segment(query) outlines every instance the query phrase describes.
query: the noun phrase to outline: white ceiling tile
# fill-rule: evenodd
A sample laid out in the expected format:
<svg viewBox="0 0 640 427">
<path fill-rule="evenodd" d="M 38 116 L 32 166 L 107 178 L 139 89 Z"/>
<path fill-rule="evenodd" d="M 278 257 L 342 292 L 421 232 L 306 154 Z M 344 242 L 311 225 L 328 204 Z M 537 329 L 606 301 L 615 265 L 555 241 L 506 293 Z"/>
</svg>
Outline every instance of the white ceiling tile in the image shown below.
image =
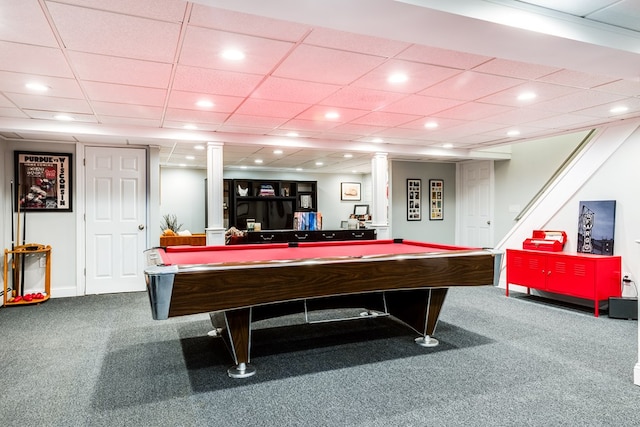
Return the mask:
<svg viewBox="0 0 640 427">
<path fill-rule="evenodd" d="M 127 117 L 143 119 L 148 119 L 161 120 L 163 112 L 163 107 L 157 107 L 134 104 L 111 103 L 105 102 L 93 102 L 92 105 L 97 115 L 102 116 Z"/>
<path fill-rule="evenodd" d="M 67 129 L 72 126 L 72 123 L 78 123 L 76 122 L 87 123 L 98 123 L 98 122 L 95 116 L 91 114 L 69 113 L 64 113 L 64 115 L 72 117 L 74 119 L 73 122 L 69 122 L 65 121 L 62 122 L 54 118 L 60 113 L 58 111 L 40 110 L 31 110 L 25 109 L 24 112 L 31 118 L 38 119 L 51 120 L 55 121 L 59 123 Z"/>
<path fill-rule="evenodd" d="M 100 122 L 104 124 L 110 125 L 131 126 L 142 126 L 146 127 L 159 128 L 161 125 L 161 119 L 147 119 L 139 117 L 108 116 L 104 115 L 100 117 Z"/>
<path fill-rule="evenodd" d="M 396 57 L 402 59 L 419 62 L 427 64 L 438 65 L 464 70 L 469 70 L 491 59 L 491 57 L 467 53 L 434 47 L 421 45 L 412 45 Z"/>
<path fill-rule="evenodd" d="M 59 47 L 54 35 L 38 2 L 34 0 L 3 0 L 0 6 L 0 40 L 36 45 L 52 47 Z"/>
<path fill-rule="evenodd" d="M 50 87 L 43 95 L 64 98 L 73 98 L 84 99 L 84 95 L 78 83 L 74 79 L 37 75 L 22 73 L 6 72 L 0 71 L 0 91 L 16 93 L 34 94 L 33 90 L 27 88 L 26 83 L 37 83 Z"/>
<path fill-rule="evenodd" d="M 298 79 L 303 75 L 305 80 L 330 84 L 349 84 L 383 62 L 384 58 L 312 46 L 300 45 L 291 53 L 275 71 L 273 76 Z"/>
<path fill-rule="evenodd" d="M 135 86 L 126 86 L 107 83 L 91 82 L 83 82 L 83 85 L 90 100 L 118 103 L 146 105 L 149 106 L 163 106 L 166 95 L 166 91 L 161 89 L 137 87 Z"/>
<path fill-rule="evenodd" d="M 595 11 L 587 16 L 588 19 L 613 25 L 628 29 L 634 31 L 640 31 L 640 4 L 635 0 L 624 0 L 616 2 L 612 7 L 605 7 Z"/>
<path fill-rule="evenodd" d="M 558 98 L 548 101 L 535 104 L 535 109 L 540 109 L 558 112 L 559 113 L 568 113 L 595 106 L 615 102 L 627 98 L 621 95 L 612 94 L 604 92 L 593 91 L 583 91 L 577 92 Z"/>
<path fill-rule="evenodd" d="M 63 0 L 64 3 L 95 9 L 103 10 L 125 14 L 172 22 L 180 22 L 184 17 L 187 2 L 182 0 L 138 0 L 134 1 L 128 0 L 110 0 L 106 2 L 102 0 Z M 47 4 L 53 3 L 53 0 L 46 0 Z"/>
<path fill-rule="evenodd" d="M 359 110 L 344 108 L 336 108 L 325 106 L 314 106 L 309 108 L 297 116 L 296 119 L 320 121 L 321 122 L 334 123 L 333 127 L 341 123 L 346 123 L 366 114 L 367 110 Z M 340 116 L 334 119 L 329 119 L 324 116 L 329 112 L 337 112 Z"/>
<path fill-rule="evenodd" d="M 263 37 L 275 40 L 281 40 L 295 42 L 300 40 L 312 28 L 307 25 L 241 13 L 217 8 L 208 7 L 194 3 L 189 24 L 203 27 Z"/>
<path fill-rule="evenodd" d="M 177 129 L 184 130 L 184 125 L 196 125 L 193 123 L 185 121 L 181 121 L 165 120 L 162 124 L 163 128 Z M 205 132 L 218 130 L 222 122 L 213 124 L 209 123 L 198 122 L 196 126 L 197 126 L 197 131 L 201 131 Z"/>
<path fill-rule="evenodd" d="M 536 79 L 561 70 L 559 68 L 508 60 L 499 58 L 495 58 L 474 68 L 473 71 L 481 72 L 485 73 L 513 77 L 523 79 Z"/>
<path fill-rule="evenodd" d="M 255 75 L 191 67 L 182 66 L 178 66 L 175 77 L 173 89 L 185 91 L 198 92 L 204 94 L 215 94 L 233 96 L 248 96 L 263 78 L 259 75 Z"/>
<path fill-rule="evenodd" d="M 255 99 L 249 98 L 234 112 L 240 115 L 249 115 L 269 117 L 286 118 L 296 116 L 311 106 L 308 104 L 294 103 L 290 102 Z"/>
<path fill-rule="evenodd" d="M 393 92 L 408 93 L 415 93 L 461 73 L 459 69 L 431 65 L 401 60 L 393 59 L 386 62 L 365 75 L 354 82 L 353 85 L 375 89 L 379 89 Z M 409 80 L 399 83 L 391 83 L 387 81 L 391 75 L 400 73 L 405 74 Z"/>
<path fill-rule="evenodd" d="M 195 105 L 199 101 L 206 100 L 212 102 L 214 105 L 210 108 L 204 108 L 206 110 L 229 113 L 235 111 L 241 104 L 245 98 L 219 95 L 205 95 L 194 92 L 186 92 L 174 90 L 171 93 L 168 104 L 169 108 L 201 110 L 204 109 Z"/>
<path fill-rule="evenodd" d="M 545 82 L 569 86 L 572 87 L 588 89 L 606 84 L 618 80 L 607 76 L 600 76 L 577 71 L 567 70 L 562 70 L 542 77 L 538 80 Z"/>
<path fill-rule="evenodd" d="M 197 125 L 201 123 L 208 124 L 221 124 L 228 118 L 229 114 L 227 113 L 221 113 L 209 111 L 186 110 L 182 109 L 168 108 L 166 112 L 165 119 L 169 121 L 174 121 L 188 123 Z"/>
<path fill-rule="evenodd" d="M 309 82 L 299 80 L 274 77 L 268 77 L 251 95 L 252 98 L 256 98 L 276 100 L 311 104 L 316 103 L 338 90 L 341 87 L 337 85 Z"/>
<path fill-rule="evenodd" d="M 523 80 L 506 77 L 497 76 L 467 71 L 444 81 L 420 92 L 421 95 L 462 100 L 475 100 L 523 83 Z"/>
<path fill-rule="evenodd" d="M 285 123 L 289 119 L 280 117 L 268 116 L 260 116 L 237 114 L 230 117 L 224 122 L 224 126 L 245 126 L 266 129 L 270 131 Z"/>
<path fill-rule="evenodd" d="M 351 123 L 349 123 L 339 125 L 332 129 L 334 131 L 338 133 L 350 135 L 352 136 L 355 135 L 359 136 L 364 135 L 371 135 L 382 131 L 387 128 L 383 126 L 368 125 Z"/>
<path fill-rule="evenodd" d="M 530 81 L 504 90 L 479 99 L 480 102 L 486 103 L 519 107 L 535 106 L 538 103 L 558 98 L 578 91 L 578 89 L 566 86 L 540 82 L 536 81 Z M 518 96 L 528 92 L 534 93 L 537 97 L 527 100 L 519 100 Z"/>
<path fill-rule="evenodd" d="M 623 95 L 632 96 L 636 96 L 640 95 L 640 79 L 635 81 L 629 80 L 618 80 L 614 82 L 609 83 L 594 87 L 593 89 L 595 90 L 613 93 Z"/>
<path fill-rule="evenodd" d="M 433 115 L 434 117 L 438 117 L 456 119 L 461 119 L 473 121 L 506 113 L 511 111 L 515 108 L 512 107 L 481 103 L 469 102 L 440 112 Z"/>
<path fill-rule="evenodd" d="M 375 111 L 357 118 L 351 121 L 351 123 L 358 124 L 386 126 L 394 127 L 418 119 L 420 115 L 415 115 L 394 113 L 379 111 Z"/>
<path fill-rule="evenodd" d="M 562 12 L 577 16 L 584 16 L 611 5 L 619 3 L 619 0 L 591 0 L 569 1 L 545 0 L 522 0 L 522 2 L 538 6 L 545 8 Z"/>
<path fill-rule="evenodd" d="M 67 49 L 123 57 L 171 63 L 173 61 L 180 32 L 180 25 L 176 23 L 171 23 L 85 8 L 50 2 L 48 6 L 57 28 Z"/>
<path fill-rule="evenodd" d="M 410 95 L 396 102 L 382 108 L 381 111 L 419 115 L 426 116 L 463 104 L 465 101 L 431 97 L 418 95 Z"/>
<path fill-rule="evenodd" d="M 377 110 L 384 107 L 405 96 L 404 94 L 383 91 L 357 87 L 349 86 L 338 91 L 326 98 L 320 103 L 321 105 L 368 110 Z"/>
<path fill-rule="evenodd" d="M 0 69 L 4 71 L 18 72 L 37 75 L 73 78 L 73 74 L 66 61 L 65 57 L 59 49 L 22 44 L 0 41 L 0 55 L 2 58 L 0 65 Z"/>
<path fill-rule="evenodd" d="M 233 71 L 252 74 L 267 74 L 282 60 L 293 47 L 293 43 L 280 41 L 234 33 L 191 26 L 187 30 L 179 61 L 182 65 Z M 234 61 L 224 59 L 221 55 L 226 49 L 236 49 L 241 51 L 246 55 L 243 60 Z"/>
<path fill-rule="evenodd" d="M 398 54 L 411 45 L 408 43 L 369 36 L 355 34 L 342 31 L 331 30 L 323 28 L 314 28 L 304 40 L 304 44 L 361 53 L 389 58 Z"/>
<path fill-rule="evenodd" d="M 88 103 L 84 99 L 61 98 L 39 95 L 23 94 L 5 93 L 5 96 L 11 100 L 16 105 L 22 109 L 39 110 L 46 110 L 58 113 L 72 113 L 91 114 L 92 111 Z"/>
<path fill-rule="evenodd" d="M 0 117 L 13 118 L 28 118 L 29 116 L 22 112 L 20 109 L 12 107 L 8 107 L 0 106 Z"/>
<path fill-rule="evenodd" d="M 610 118 L 614 119 L 623 116 L 623 114 L 618 113 L 612 113 L 610 110 L 617 107 L 625 107 L 629 109 L 624 114 L 627 117 L 640 115 L 640 98 L 626 98 L 620 100 L 588 108 L 582 109 L 576 111 L 577 114 L 602 118 Z"/>
<path fill-rule="evenodd" d="M 90 54 L 70 51 L 68 54 L 71 62 L 78 76 L 82 80 L 86 80 L 110 83 L 115 83 L 134 86 L 139 86 L 159 88 L 168 88 L 169 86 L 172 69 L 171 64 L 157 62 L 136 60 L 132 59 Z"/>
<path fill-rule="evenodd" d="M 307 132 L 307 133 L 300 136 L 308 136 L 317 135 L 317 131 L 323 131 L 335 128 L 339 123 L 321 120 L 292 119 L 286 123 L 280 126 L 280 129 L 292 131 Z"/>
</svg>

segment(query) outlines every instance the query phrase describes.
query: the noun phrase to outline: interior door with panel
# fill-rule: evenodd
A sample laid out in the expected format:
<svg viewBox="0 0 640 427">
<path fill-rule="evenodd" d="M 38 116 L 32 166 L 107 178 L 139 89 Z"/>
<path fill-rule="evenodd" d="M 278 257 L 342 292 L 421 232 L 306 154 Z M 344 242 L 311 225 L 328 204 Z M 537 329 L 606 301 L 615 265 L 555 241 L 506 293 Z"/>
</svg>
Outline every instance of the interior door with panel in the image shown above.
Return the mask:
<svg viewBox="0 0 640 427">
<path fill-rule="evenodd" d="M 145 290 L 145 281 L 143 276 L 144 262 L 143 252 L 146 245 L 146 150 L 137 148 L 85 147 L 85 158 L 86 184 L 85 188 L 86 236 L 86 294 L 95 294 L 138 291 Z"/>
</svg>

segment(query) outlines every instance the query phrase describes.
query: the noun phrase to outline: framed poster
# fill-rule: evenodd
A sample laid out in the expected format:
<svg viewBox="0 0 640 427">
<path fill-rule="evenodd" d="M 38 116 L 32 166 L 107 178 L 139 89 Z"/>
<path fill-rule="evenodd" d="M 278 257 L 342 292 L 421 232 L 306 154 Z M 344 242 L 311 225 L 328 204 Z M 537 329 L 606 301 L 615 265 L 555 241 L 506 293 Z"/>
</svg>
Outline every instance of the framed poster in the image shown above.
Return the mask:
<svg viewBox="0 0 640 427">
<path fill-rule="evenodd" d="M 443 184 L 443 180 L 437 179 L 429 180 L 430 200 L 430 220 L 443 220 L 443 191 L 444 189 Z"/>
<path fill-rule="evenodd" d="M 421 179 L 407 179 L 407 221 L 421 221 Z"/>
<path fill-rule="evenodd" d="M 578 231 L 577 252 L 604 255 L 613 255 L 614 249 L 615 217 L 616 200 L 606 200 L 604 201 L 580 201 L 579 206 Z"/>
<path fill-rule="evenodd" d="M 21 211 L 57 212 L 64 211 L 72 211 L 72 188 L 71 165 L 72 154 L 66 153 L 26 152 L 14 151 L 15 161 L 15 207 L 17 211 L 19 202 Z"/>
<path fill-rule="evenodd" d="M 354 182 L 341 182 L 341 200 L 361 201 L 361 184 Z"/>
</svg>

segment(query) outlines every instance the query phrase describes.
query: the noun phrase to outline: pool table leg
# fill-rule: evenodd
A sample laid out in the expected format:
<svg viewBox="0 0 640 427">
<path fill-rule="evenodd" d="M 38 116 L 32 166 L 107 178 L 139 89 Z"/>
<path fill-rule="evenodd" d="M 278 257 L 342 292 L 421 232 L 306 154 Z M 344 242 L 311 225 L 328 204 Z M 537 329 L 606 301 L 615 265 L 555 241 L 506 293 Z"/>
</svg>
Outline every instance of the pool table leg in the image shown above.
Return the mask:
<svg viewBox="0 0 640 427">
<path fill-rule="evenodd" d="M 232 378 L 245 378 L 254 375 L 256 371 L 254 367 L 249 364 L 250 358 L 251 330 L 251 308 L 242 308 L 244 309 L 229 310 L 225 312 L 225 316 L 226 328 L 228 332 L 232 354 L 236 365 L 228 369 L 228 375 Z"/>
<path fill-rule="evenodd" d="M 405 323 L 422 335 L 415 340 L 417 344 L 427 347 L 437 346 L 440 343 L 432 336 L 435 331 L 441 309 L 447 293 L 448 288 L 431 288 L 427 289 L 393 292 L 386 293 L 386 296 L 389 313 Z"/>
</svg>

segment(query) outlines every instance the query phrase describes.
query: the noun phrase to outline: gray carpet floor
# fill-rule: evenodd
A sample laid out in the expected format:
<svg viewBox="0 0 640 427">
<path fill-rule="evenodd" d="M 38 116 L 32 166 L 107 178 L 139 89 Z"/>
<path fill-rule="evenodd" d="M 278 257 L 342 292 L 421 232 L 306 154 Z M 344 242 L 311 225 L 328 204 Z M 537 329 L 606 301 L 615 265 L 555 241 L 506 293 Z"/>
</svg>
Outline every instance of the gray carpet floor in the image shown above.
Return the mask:
<svg viewBox="0 0 640 427">
<path fill-rule="evenodd" d="M 640 426 L 640 387 L 633 385 L 633 368 L 637 360 L 637 321 L 610 319 L 605 313 L 595 319 L 590 309 L 562 306 L 524 295 L 506 298 L 500 288 L 451 288 L 435 335 L 441 345 L 425 349 L 413 343 L 414 333 L 390 317 L 333 323 L 301 324 L 296 316 L 257 323 L 251 361 L 258 371 L 254 377 L 235 381 L 225 374 L 232 361 L 222 339 L 207 337 L 210 326 L 208 315 L 196 315 L 153 322 L 146 293 L 136 293 L 56 299 L 34 306 L 0 308 L 0 426 L 467 426 Z"/>
</svg>

